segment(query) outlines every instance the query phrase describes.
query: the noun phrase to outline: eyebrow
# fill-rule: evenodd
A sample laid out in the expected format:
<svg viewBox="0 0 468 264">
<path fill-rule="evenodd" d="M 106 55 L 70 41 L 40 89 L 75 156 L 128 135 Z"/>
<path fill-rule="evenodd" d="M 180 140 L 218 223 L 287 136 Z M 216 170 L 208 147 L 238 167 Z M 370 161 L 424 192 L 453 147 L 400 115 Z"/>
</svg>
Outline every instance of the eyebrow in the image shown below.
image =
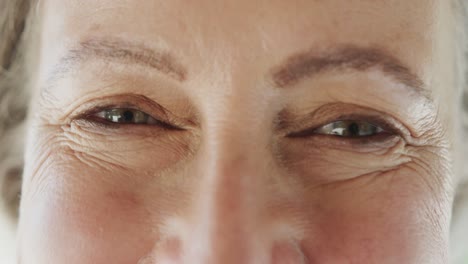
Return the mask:
<svg viewBox="0 0 468 264">
<path fill-rule="evenodd" d="M 322 53 L 313 50 L 296 54 L 290 57 L 280 66 L 273 69 L 272 77 L 274 84 L 278 87 L 283 87 L 292 86 L 304 79 L 313 77 L 320 74 L 336 71 L 340 72 L 348 70 L 363 71 L 367 71 L 373 69 L 378 69 L 395 80 L 403 84 L 428 99 L 431 99 L 430 91 L 425 87 L 424 82 L 405 65 L 399 60 L 388 52 L 375 48 L 365 48 L 353 46 L 345 46 Z"/>
<path fill-rule="evenodd" d="M 367 71 L 371 69 L 379 69 L 384 73 L 426 98 L 432 101 L 432 97 L 424 82 L 396 57 L 386 51 L 376 48 L 365 48 L 349 45 L 322 52 L 312 50 L 298 53 L 287 58 L 284 63 L 272 70 L 272 77 L 274 85 L 281 88 L 295 85 L 304 79 L 328 72 L 352 70 L 359 71 Z M 126 64 L 141 65 L 152 68 L 180 82 L 187 80 L 187 70 L 178 62 L 172 54 L 166 51 L 156 51 L 138 43 L 134 43 L 118 39 L 101 39 L 97 38 L 80 42 L 78 46 L 68 51 L 67 55 L 62 58 L 52 74 L 52 80 L 66 73 L 81 62 L 95 58 L 101 58 Z"/>
<path fill-rule="evenodd" d="M 152 68 L 178 81 L 184 81 L 187 77 L 187 70 L 182 65 L 177 62 L 173 55 L 166 51 L 156 51 L 138 43 L 133 43 L 117 39 L 92 39 L 81 42 L 74 48 L 68 51 L 67 53 L 60 61 L 52 74 L 52 79 L 56 79 L 57 75 L 62 75 L 70 70 L 81 62 L 96 58 L 102 58 L 109 61 L 115 61 L 119 63 L 128 64 L 140 65 Z"/>
</svg>

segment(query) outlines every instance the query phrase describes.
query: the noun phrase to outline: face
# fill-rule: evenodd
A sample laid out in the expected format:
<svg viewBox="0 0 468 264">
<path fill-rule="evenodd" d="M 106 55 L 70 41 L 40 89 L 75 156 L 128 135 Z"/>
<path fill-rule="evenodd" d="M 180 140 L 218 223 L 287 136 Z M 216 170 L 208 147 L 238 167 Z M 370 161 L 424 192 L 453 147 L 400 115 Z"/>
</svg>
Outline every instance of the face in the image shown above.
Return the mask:
<svg viewBox="0 0 468 264">
<path fill-rule="evenodd" d="M 39 7 L 41 17 L 39 62 L 31 112 L 19 230 L 19 263 L 439 263 L 447 262 L 447 242 L 452 194 L 451 173 L 452 110 L 449 103 L 453 89 L 450 8 L 449 1 L 424 0 L 358 1 L 243 1 L 129 1 L 74 1 L 44 0 Z"/>
</svg>

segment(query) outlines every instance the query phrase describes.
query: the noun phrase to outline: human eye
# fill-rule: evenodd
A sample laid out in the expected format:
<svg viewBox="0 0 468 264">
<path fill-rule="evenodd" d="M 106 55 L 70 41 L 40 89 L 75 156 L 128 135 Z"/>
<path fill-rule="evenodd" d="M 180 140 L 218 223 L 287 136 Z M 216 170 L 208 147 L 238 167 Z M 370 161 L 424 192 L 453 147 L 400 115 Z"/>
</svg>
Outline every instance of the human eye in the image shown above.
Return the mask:
<svg viewBox="0 0 468 264">
<path fill-rule="evenodd" d="M 350 137 L 354 138 L 361 137 L 369 137 L 377 135 L 386 132 L 383 128 L 370 122 L 359 120 L 339 120 L 324 125 L 319 127 L 312 131 L 312 132 L 316 134 L 329 135 L 341 137 Z"/>
<path fill-rule="evenodd" d="M 349 146 L 354 149 L 370 146 L 374 147 L 378 146 L 383 147 L 392 145 L 399 138 L 403 138 L 398 129 L 388 122 L 379 119 L 374 117 L 356 117 L 355 116 L 348 118 L 331 120 L 315 126 L 304 129 L 288 134 L 288 138 L 294 139 L 305 140 L 305 144 L 311 144 L 329 146 L 327 147 L 334 146 L 342 148 Z"/>
<path fill-rule="evenodd" d="M 183 131 L 192 127 L 193 120 L 180 116 L 169 110 L 165 107 L 151 99 L 142 95 L 124 94 L 122 95 L 115 95 L 91 100 L 87 102 L 83 103 L 69 114 L 68 121 L 71 124 L 75 124 L 81 127 L 86 128 L 90 131 L 106 131 L 116 133 L 130 133 L 130 135 L 134 135 L 139 132 L 145 133 L 149 132 L 154 133 L 155 129 L 167 131 Z"/>
<path fill-rule="evenodd" d="M 154 125 L 159 125 L 163 123 L 150 115 L 142 111 L 134 109 L 126 108 L 107 108 L 109 109 L 104 109 L 90 116 L 97 118 L 96 121 L 100 119 L 105 122 L 120 124 L 133 124 Z"/>
<path fill-rule="evenodd" d="M 149 128 L 156 128 L 172 130 L 182 130 L 181 126 L 177 125 L 177 120 L 171 120 L 165 113 L 159 113 L 155 116 L 133 107 L 120 107 L 110 106 L 108 107 L 102 107 L 93 110 L 89 113 L 81 117 L 85 122 L 97 125 L 104 128 L 123 128 L 139 127 L 143 129 L 146 127 Z"/>
<path fill-rule="evenodd" d="M 372 144 L 380 142 L 386 142 L 391 139 L 400 138 L 404 138 L 405 133 L 400 131 L 404 129 L 396 123 L 376 116 L 365 116 L 349 115 L 342 118 L 330 119 L 320 124 L 309 126 L 308 128 L 296 130 L 296 132 L 288 133 L 288 138 L 305 139 L 312 139 L 316 142 L 330 143 L 334 142 L 340 144 L 346 143 L 359 144 Z"/>
</svg>

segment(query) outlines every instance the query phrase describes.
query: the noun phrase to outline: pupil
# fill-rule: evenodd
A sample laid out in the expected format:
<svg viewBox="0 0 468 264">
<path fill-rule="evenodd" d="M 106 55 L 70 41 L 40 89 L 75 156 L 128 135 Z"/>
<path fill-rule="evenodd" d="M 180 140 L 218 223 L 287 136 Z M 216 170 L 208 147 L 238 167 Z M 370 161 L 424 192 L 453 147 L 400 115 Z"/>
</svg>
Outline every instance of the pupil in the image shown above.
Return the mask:
<svg viewBox="0 0 468 264">
<path fill-rule="evenodd" d="M 128 122 L 132 121 L 134 117 L 134 116 L 133 112 L 129 111 L 125 111 L 124 113 L 123 111 L 122 118 L 123 116 L 123 121 Z"/>
<path fill-rule="evenodd" d="M 351 136 L 355 136 L 359 135 L 359 125 L 355 123 L 351 123 L 353 124 L 350 124 L 348 130 L 349 128 L 349 132 Z"/>
</svg>

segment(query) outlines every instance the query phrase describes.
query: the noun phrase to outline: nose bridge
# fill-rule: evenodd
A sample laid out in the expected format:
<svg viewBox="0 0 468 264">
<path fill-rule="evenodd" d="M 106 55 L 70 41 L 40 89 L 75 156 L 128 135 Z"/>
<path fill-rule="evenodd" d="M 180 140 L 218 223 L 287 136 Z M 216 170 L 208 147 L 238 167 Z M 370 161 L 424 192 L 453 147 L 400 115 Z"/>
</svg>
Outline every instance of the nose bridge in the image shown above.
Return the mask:
<svg viewBox="0 0 468 264">
<path fill-rule="evenodd" d="M 216 103 L 212 104 L 212 108 L 207 111 L 206 115 L 203 141 L 199 157 L 199 163 L 198 176 L 203 183 L 199 188 L 201 206 L 207 209 L 206 213 L 215 219 L 222 220 L 222 225 L 216 228 L 222 228 L 224 233 L 233 231 L 233 239 L 235 234 L 240 235 L 252 226 L 258 212 L 258 207 L 261 201 L 262 182 L 266 180 L 266 167 L 262 166 L 268 157 L 268 151 L 264 143 L 267 137 L 262 131 L 265 121 L 252 116 L 251 111 L 256 110 L 260 113 L 264 110 L 259 104 L 255 104 L 253 98 L 244 90 L 252 85 L 249 80 L 233 80 L 225 82 L 226 86 L 239 87 L 230 94 L 217 102 L 223 106 L 216 107 Z"/>
<path fill-rule="evenodd" d="M 206 104 L 201 108 L 204 113 L 202 142 L 196 156 L 193 172 L 199 180 L 193 194 L 189 236 L 184 239 L 185 257 L 184 263 L 266 263 L 268 256 L 267 250 L 258 243 L 262 232 L 258 228 L 262 218 L 262 205 L 266 192 L 264 183 L 268 176 L 268 170 L 264 165 L 269 157 L 265 142 L 269 138 L 263 133 L 265 121 L 253 115 L 251 111 L 262 112 L 265 105 L 257 101 L 253 91 L 247 92 L 247 88 L 252 86 L 252 80 L 243 78 L 232 78 L 241 69 L 232 63 L 225 63 L 227 75 L 214 82 L 213 91 L 209 95 L 211 104 Z M 219 84 L 227 87 L 222 94 L 215 88 Z"/>
</svg>

